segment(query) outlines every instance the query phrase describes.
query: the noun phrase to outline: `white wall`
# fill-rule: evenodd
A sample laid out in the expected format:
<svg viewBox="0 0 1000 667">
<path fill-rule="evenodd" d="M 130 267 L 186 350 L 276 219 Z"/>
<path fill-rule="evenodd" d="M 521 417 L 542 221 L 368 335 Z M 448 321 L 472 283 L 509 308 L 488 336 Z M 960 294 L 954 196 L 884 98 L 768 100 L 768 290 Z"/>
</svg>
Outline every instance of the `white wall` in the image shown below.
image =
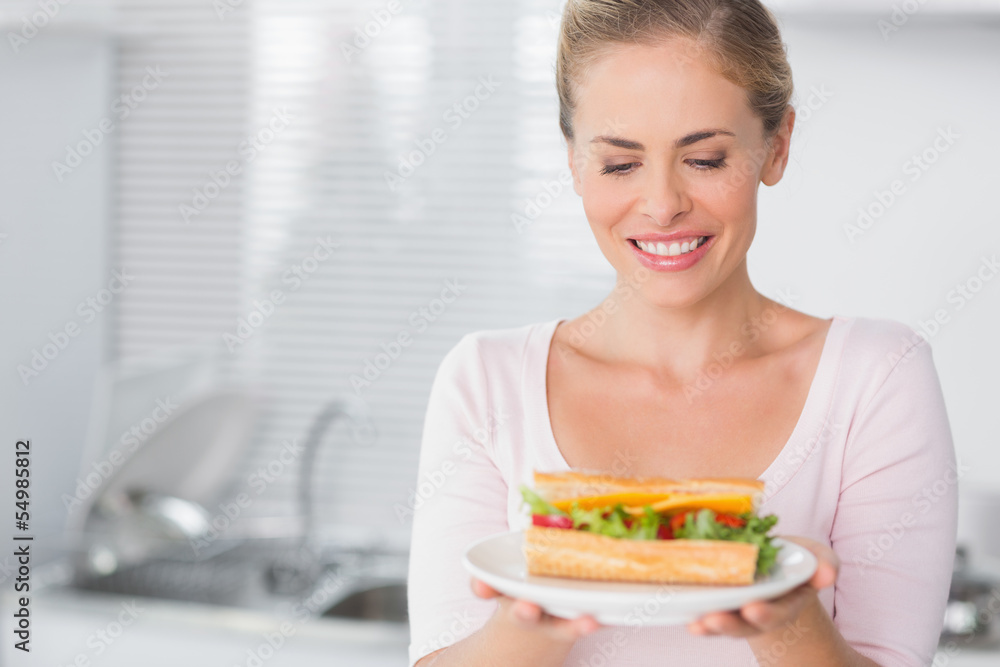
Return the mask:
<svg viewBox="0 0 1000 667">
<path fill-rule="evenodd" d="M 997 382 L 1000 377 L 1000 275 L 985 283 L 974 299 L 961 305 L 955 286 L 975 278 L 984 257 L 1000 257 L 1000 212 L 994 202 L 1000 181 L 998 109 L 1000 105 L 1000 21 L 951 20 L 918 14 L 885 39 L 875 23 L 879 16 L 816 19 L 785 17 L 784 32 L 799 93 L 798 105 L 808 101 L 813 89 L 831 92 L 826 103 L 814 96 L 814 110 L 803 111 L 793 139 L 793 156 L 783 181 L 776 188 L 762 188 L 758 233 L 750 258 L 751 277 L 766 294 L 788 287 L 801 298 L 795 307 L 823 317 L 835 314 L 895 319 L 917 328 L 941 310 L 948 321 L 930 335 L 960 460 L 971 467 L 959 487 L 984 486 L 1000 490 L 1000 415 Z M 857 222 L 858 209 L 877 202 L 876 191 L 887 191 L 895 178 L 904 182 L 905 190 L 869 228 L 851 241 L 844 227 Z M 915 181 L 911 157 L 932 148 L 940 128 L 951 128 L 959 137 Z"/>
<path fill-rule="evenodd" d="M 12 453 L 16 439 L 31 439 L 31 531 L 39 539 L 60 534 L 67 516 L 59 496 L 74 487 L 88 423 L 93 382 L 111 329 L 108 310 L 94 316 L 77 310 L 79 302 L 97 295 L 111 278 L 106 250 L 110 228 L 109 217 L 111 134 L 60 183 L 51 162 L 65 160 L 66 147 L 84 140 L 83 131 L 97 127 L 101 119 L 108 116 L 114 98 L 111 77 L 114 51 L 109 36 L 86 30 L 43 29 L 16 53 L 7 41 L 9 26 L 4 26 L 0 55 L 0 131 L 2 138 L 0 161 L 0 235 L 0 277 L 3 320 L 0 349 L 0 436 L 6 459 L 0 470 L 0 498 L 13 498 Z M 66 338 L 64 349 L 50 348 L 46 367 L 24 383 L 17 366 L 31 367 L 32 350 L 40 351 L 71 322 L 80 328 L 77 336 Z M 42 554 L 54 542 L 42 539 L 35 554 Z"/>
</svg>

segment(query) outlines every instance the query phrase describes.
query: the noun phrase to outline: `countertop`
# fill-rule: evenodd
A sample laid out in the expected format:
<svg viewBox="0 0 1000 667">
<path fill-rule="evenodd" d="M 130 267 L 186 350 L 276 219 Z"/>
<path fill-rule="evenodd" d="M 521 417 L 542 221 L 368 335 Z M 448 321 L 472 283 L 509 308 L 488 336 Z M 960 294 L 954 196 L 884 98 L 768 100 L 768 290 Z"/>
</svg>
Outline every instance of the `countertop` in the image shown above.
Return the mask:
<svg viewBox="0 0 1000 667">
<path fill-rule="evenodd" d="M 320 618 L 303 619 L 290 615 L 283 619 L 267 613 L 195 603 L 90 592 L 54 586 L 32 594 L 30 603 L 31 623 L 30 655 L 14 649 L 13 628 L 14 593 L 6 591 L 0 599 L 0 634 L 3 638 L 2 664 L 9 667 L 267 667 L 403 667 L 407 661 L 408 627 L 400 624 Z"/>
<path fill-rule="evenodd" d="M 90 592 L 53 586 L 31 595 L 31 652 L 27 655 L 13 648 L 12 612 L 15 606 L 14 594 L 8 590 L 0 598 L 0 632 L 3 638 L 1 665 L 13 667 L 404 667 L 407 659 L 408 631 L 406 625 L 321 618 L 304 620 L 267 613 L 195 603 Z M 987 652 L 956 646 L 952 651 L 940 651 L 932 667 L 1000 667 L 1000 652 Z"/>
</svg>

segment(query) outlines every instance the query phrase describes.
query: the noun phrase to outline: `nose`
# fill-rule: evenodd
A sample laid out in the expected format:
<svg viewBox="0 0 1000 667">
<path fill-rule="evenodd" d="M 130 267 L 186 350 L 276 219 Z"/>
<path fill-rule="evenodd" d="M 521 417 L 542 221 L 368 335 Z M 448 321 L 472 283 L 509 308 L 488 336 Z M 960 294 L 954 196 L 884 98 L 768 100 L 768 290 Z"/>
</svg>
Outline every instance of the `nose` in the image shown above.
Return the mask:
<svg viewBox="0 0 1000 667">
<path fill-rule="evenodd" d="M 647 171 L 648 178 L 643 189 L 640 212 L 661 226 L 668 226 L 680 215 L 690 210 L 691 202 L 686 193 L 684 185 L 677 176 L 666 169 Z"/>
</svg>

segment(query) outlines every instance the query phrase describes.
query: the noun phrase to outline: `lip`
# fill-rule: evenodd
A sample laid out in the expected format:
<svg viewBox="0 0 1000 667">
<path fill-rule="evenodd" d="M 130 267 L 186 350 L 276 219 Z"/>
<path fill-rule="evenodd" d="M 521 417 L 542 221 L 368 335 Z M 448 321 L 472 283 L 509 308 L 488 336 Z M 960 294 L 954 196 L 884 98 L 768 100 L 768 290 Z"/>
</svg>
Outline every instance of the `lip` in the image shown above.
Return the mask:
<svg viewBox="0 0 1000 667">
<path fill-rule="evenodd" d="M 661 271 L 682 271 L 690 268 L 699 262 L 714 243 L 716 237 L 704 233 L 700 236 L 708 236 L 706 242 L 693 251 L 686 254 L 668 257 L 651 254 L 642 250 L 630 240 L 625 241 L 636 255 L 641 264 L 650 270 Z M 663 241 L 688 237 L 696 234 L 684 232 L 667 235 L 655 235 L 632 237 L 638 240 Z"/>
</svg>

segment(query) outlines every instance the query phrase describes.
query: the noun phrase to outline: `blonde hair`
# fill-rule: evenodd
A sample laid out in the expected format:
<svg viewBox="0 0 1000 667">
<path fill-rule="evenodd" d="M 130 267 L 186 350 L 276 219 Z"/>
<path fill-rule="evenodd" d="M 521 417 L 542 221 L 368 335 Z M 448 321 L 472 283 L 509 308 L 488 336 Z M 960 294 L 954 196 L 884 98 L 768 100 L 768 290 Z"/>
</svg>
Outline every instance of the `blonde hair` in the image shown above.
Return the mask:
<svg viewBox="0 0 1000 667">
<path fill-rule="evenodd" d="M 784 45 L 774 15 L 758 0 L 567 0 L 561 22 L 557 49 L 556 70 L 560 128 L 568 142 L 573 140 L 572 118 L 576 107 L 575 88 L 589 66 L 616 44 L 655 44 L 671 38 L 682 37 L 691 39 L 700 52 L 706 54 L 717 71 L 728 80 L 746 90 L 749 108 L 763 121 L 765 140 L 770 141 L 778 130 L 793 92 L 793 80 Z"/>
</svg>

